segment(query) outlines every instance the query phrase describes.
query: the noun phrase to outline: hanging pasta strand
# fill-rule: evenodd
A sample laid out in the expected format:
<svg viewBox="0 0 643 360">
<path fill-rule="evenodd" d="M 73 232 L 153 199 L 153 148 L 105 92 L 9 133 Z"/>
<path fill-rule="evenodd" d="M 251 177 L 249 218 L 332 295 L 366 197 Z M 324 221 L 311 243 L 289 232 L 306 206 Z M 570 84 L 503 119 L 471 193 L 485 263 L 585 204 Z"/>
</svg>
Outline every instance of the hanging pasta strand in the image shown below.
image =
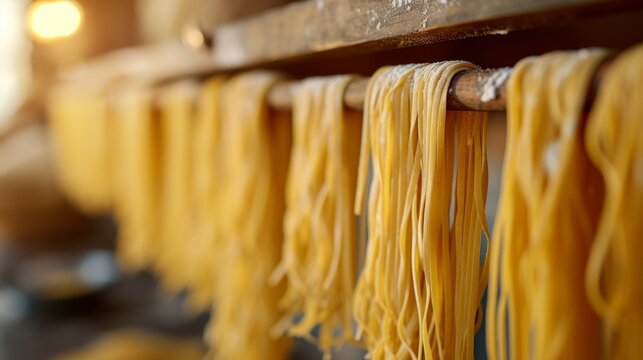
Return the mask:
<svg viewBox="0 0 643 360">
<path fill-rule="evenodd" d="M 415 246 L 421 271 L 414 279 L 415 288 L 426 287 L 417 297 L 422 331 L 420 357 L 443 359 L 473 359 L 473 339 L 476 329 L 476 316 L 486 283 L 486 253 L 481 265 L 481 244 L 483 232 L 489 239 L 484 211 L 487 187 L 486 136 L 487 114 L 478 112 L 446 112 L 446 100 L 449 84 L 453 76 L 460 71 L 475 69 L 474 65 L 464 62 L 453 61 L 428 65 L 416 71 L 413 87 L 414 100 L 413 107 L 417 120 L 422 167 Z M 455 198 L 452 205 L 453 171 L 455 166 L 456 171 L 455 186 Z M 454 154 L 456 141 L 458 146 L 457 159 Z M 454 216 L 450 223 L 450 215 L 452 207 Z"/>
<path fill-rule="evenodd" d="M 208 80 L 202 85 L 197 105 L 193 139 L 192 155 L 193 185 L 192 197 L 193 211 L 193 237 L 192 244 L 186 250 L 185 267 L 187 286 L 190 291 L 191 304 L 198 309 L 204 309 L 213 302 L 216 277 L 212 266 L 217 260 L 219 239 L 218 232 L 220 227 L 217 203 L 220 199 L 219 188 L 221 181 L 221 157 L 224 150 L 221 147 L 220 97 L 225 78 L 221 77 L 215 77 Z"/>
<path fill-rule="evenodd" d="M 161 191 L 160 170 L 160 120 L 153 108 L 153 95 L 151 89 L 134 87 L 123 89 L 112 104 L 114 134 L 115 172 L 115 214 L 119 224 L 117 248 L 120 262 L 128 270 L 140 270 L 152 265 L 157 255 L 157 241 L 159 234 L 156 230 L 159 225 L 159 195 Z"/>
<path fill-rule="evenodd" d="M 364 267 L 359 277 L 354 298 L 354 313 L 358 326 L 358 337 L 363 337 L 371 358 L 380 359 L 388 356 L 394 358 L 416 358 L 419 341 L 419 323 L 411 277 L 410 261 L 399 261 L 400 256 L 410 260 L 412 236 L 409 222 L 402 224 L 398 235 L 386 220 L 395 218 L 390 212 L 405 205 L 410 206 L 417 201 L 415 194 L 408 194 L 410 204 L 391 204 L 391 192 L 385 193 L 390 187 L 394 175 L 404 174 L 408 180 L 397 184 L 399 194 L 407 194 L 416 188 L 419 175 L 419 156 L 417 146 L 417 128 L 411 128 L 410 113 L 411 102 L 410 91 L 410 80 L 417 65 L 406 65 L 395 67 L 386 67 L 379 70 L 371 77 L 365 99 L 360 160 L 355 207 L 355 212 L 361 215 L 363 206 L 368 220 L 368 241 Z M 372 162 L 372 177 L 367 195 L 366 188 L 370 162 Z M 404 325 L 398 329 L 398 323 Z M 392 165 L 386 168 L 387 163 Z"/>
<path fill-rule="evenodd" d="M 354 312 L 372 358 L 421 359 L 472 358 L 477 311 L 486 282 L 484 262 L 480 263 L 481 236 L 486 230 L 484 207 L 487 179 L 485 144 L 486 113 L 446 112 L 446 97 L 450 80 L 459 71 L 474 69 L 472 64 L 455 61 L 424 65 L 405 65 L 380 69 L 373 77 L 367 90 L 364 119 L 362 145 L 355 210 L 359 215 L 364 205 L 368 213 L 368 232 L 369 240 L 364 268 L 358 282 L 355 298 Z M 369 164 L 373 171 L 368 194 L 366 187 Z M 453 177 L 455 167 L 455 201 L 452 205 Z M 457 128 L 458 158 L 454 156 Z M 449 220 L 452 206 L 454 211 L 453 223 Z"/>
<path fill-rule="evenodd" d="M 161 90 L 159 97 L 161 114 L 162 161 L 161 216 L 161 223 L 159 243 L 159 253 L 157 257 L 155 267 L 166 287 L 175 292 L 184 289 L 189 281 L 187 277 L 188 273 L 185 269 L 186 249 L 192 246 L 192 218 L 193 214 L 192 201 L 192 146 L 194 134 L 195 118 L 195 100 L 198 88 L 196 84 L 189 82 L 184 82 L 171 85 Z"/>
<path fill-rule="evenodd" d="M 285 288 L 283 281 L 275 285 L 269 283 L 269 277 L 280 261 L 283 238 L 284 190 L 290 144 L 290 122 L 270 113 L 266 101 L 267 90 L 280 78 L 274 74 L 263 72 L 254 72 L 233 77 L 222 89 L 221 104 L 223 163 L 221 191 L 222 195 L 218 203 L 221 228 L 221 242 L 215 267 L 218 278 L 216 283 L 214 317 L 209 327 L 207 335 L 214 357 L 218 359 L 284 359 L 288 353 L 289 341 L 284 337 L 270 332 L 284 315 L 279 308 L 279 301 L 283 296 Z"/>
<path fill-rule="evenodd" d="M 643 267 L 640 257 L 643 252 L 641 237 L 643 226 L 641 219 L 643 212 L 643 143 L 639 140 L 643 130 L 643 104 L 641 97 L 643 93 L 643 46 L 639 45 L 618 57 L 610 66 L 604 77 L 595 102 L 589 117 L 585 139 L 588 154 L 601 173 L 605 183 L 605 200 L 594 241 L 590 252 L 585 280 L 588 299 L 602 321 L 602 353 L 604 359 L 639 359 L 643 353 Z"/>
<path fill-rule="evenodd" d="M 352 76 L 334 76 L 336 77 L 306 79 L 298 86 L 293 103 L 293 138 L 286 192 L 285 238 L 282 261 L 274 275 L 273 282 L 286 276 L 287 290 L 281 304 L 286 313 L 283 324 L 289 328 L 288 334 L 303 337 L 317 343 L 329 358 L 331 349 L 352 340 L 352 298 L 356 274 L 356 219 L 352 211 L 356 182 L 359 147 L 360 130 L 359 113 L 344 111 L 343 93 Z M 317 341 L 310 333 L 319 325 L 319 335 Z"/>
<path fill-rule="evenodd" d="M 598 354 L 598 322 L 585 297 L 583 286 L 584 273 L 602 199 L 600 176 L 589 161 L 582 145 L 583 118 L 582 112 L 587 91 L 596 67 L 608 55 L 605 50 L 593 49 L 574 52 L 557 52 L 525 59 L 517 64 L 510 79 L 508 95 L 508 130 L 502 190 L 492 246 L 487 325 L 488 352 L 491 359 L 541 359 L 596 358 Z"/>
<path fill-rule="evenodd" d="M 483 254 L 482 266 L 480 262 L 480 255 L 482 250 L 481 233 L 485 234 L 486 240 L 490 238 L 485 216 L 485 207 L 487 194 L 488 176 L 486 146 L 487 117 L 474 112 L 462 112 L 455 117 L 457 127 L 458 159 L 458 169 L 455 185 L 455 216 L 450 233 L 452 250 L 455 251 L 455 277 L 454 352 L 453 356 L 457 359 L 473 359 L 474 337 L 482 322 L 482 309 L 481 302 L 488 279 L 487 252 Z M 451 121 L 448 114 L 447 121 Z"/>
<path fill-rule="evenodd" d="M 53 90 L 48 102 L 48 111 L 57 175 L 62 189 L 77 206 L 89 213 L 104 213 L 110 210 L 113 204 L 113 186 L 112 169 L 113 163 L 110 146 L 111 132 L 105 93 L 101 86 L 94 87 L 74 85 L 62 85 Z"/>
</svg>

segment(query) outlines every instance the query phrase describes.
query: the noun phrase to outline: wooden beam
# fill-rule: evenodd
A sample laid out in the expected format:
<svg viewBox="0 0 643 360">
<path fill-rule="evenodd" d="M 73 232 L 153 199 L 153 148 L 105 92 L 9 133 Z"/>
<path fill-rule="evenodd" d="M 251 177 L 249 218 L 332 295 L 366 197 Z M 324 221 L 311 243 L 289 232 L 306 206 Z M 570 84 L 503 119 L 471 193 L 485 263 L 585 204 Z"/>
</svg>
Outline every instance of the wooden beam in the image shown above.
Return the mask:
<svg viewBox="0 0 643 360">
<path fill-rule="evenodd" d="M 358 48 L 364 50 L 401 48 L 463 38 L 492 34 L 503 34 L 513 30 L 556 24 L 582 17 L 597 16 L 643 8 L 643 0 L 459 0 L 306 0 L 271 10 L 256 16 L 208 30 L 206 34 L 211 34 L 214 46 L 211 54 L 215 70 L 237 69 L 278 61 L 308 56 L 327 51 Z"/>
<path fill-rule="evenodd" d="M 340 52 L 344 54 L 367 54 L 381 50 L 388 50 L 482 35 L 507 33 L 513 30 L 546 26 L 588 17 L 601 17 L 643 8 L 643 0 L 374 0 L 307 0 L 276 8 L 255 16 L 221 26 L 204 33 L 213 35 L 195 43 L 213 45 L 209 52 L 190 51 L 173 40 L 164 44 L 125 50 L 71 69 L 59 80 L 67 82 L 85 82 L 88 76 L 101 79 L 107 83 L 126 78 L 139 83 L 163 84 L 189 77 L 205 77 L 218 73 L 237 71 L 264 66 L 274 66 L 275 62 L 317 60 L 330 52 Z M 633 14 L 643 14 L 638 10 Z"/>
</svg>

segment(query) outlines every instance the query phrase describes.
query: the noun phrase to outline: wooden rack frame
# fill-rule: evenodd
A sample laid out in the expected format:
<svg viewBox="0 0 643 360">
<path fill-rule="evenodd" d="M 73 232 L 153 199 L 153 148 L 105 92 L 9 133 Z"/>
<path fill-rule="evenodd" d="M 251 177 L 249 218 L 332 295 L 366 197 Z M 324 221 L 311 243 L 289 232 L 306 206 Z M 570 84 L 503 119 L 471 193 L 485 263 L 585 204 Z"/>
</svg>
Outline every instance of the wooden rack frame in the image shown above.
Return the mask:
<svg viewBox="0 0 643 360">
<path fill-rule="evenodd" d="M 178 45 L 180 60 L 163 62 L 164 68 L 154 69 L 144 74 L 127 71 L 127 67 L 101 65 L 99 60 L 93 66 L 99 70 L 107 68 L 116 69 L 113 74 L 102 77 L 105 79 L 131 78 L 143 84 L 158 85 L 182 79 L 208 76 L 217 73 L 230 72 L 317 59 L 327 53 L 338 52 L 344 56 L 396 49 L 470 37 L 505 33 L 520 29 L 534 28 L 573 22 L 578 19 L 601 17 L 631 12 L 643 22 L 643 0 L 371 0 L 306 0 L 281 7 L 212 29 L 201 29 L 199 33 L 208 51 L 186 51 Z M 456 75 L 451 82 L 447 104 L 449 109 L 491 111 L 505 110 L 506 94 L 505 84 L 511 69 L 468 71 Z M 291 94 L 297 85 L 291 82 L 277 85 L 269 93 L 268 100 L 271 106 L 285 111 L 291 107 Z M 359 110 L 363 107 L 367 78 L 350 82 L 343 99 L 347 107 Z M 159 56 L 158 52 L 140 49 L 138 58 L 152 60 Z M 87 72 L 81 71 L 79 76 L 71 76 L 69 81 L 86 82 Z"/>
<path fill-rule="evenodd" d="M 210 44 L 207 65 L 189 70 L 192 75 L 241 70 L 286 61 L 304 61 L 328 52 L 367 52 L 394 49 L 491 34 L 505 34 L 511 31 L 567 23 L 583 18 L 596 17 L 643 9 L 643 0 L 458 0 L 306 0 L 271 10 L 252 17 L 211 29 L 202 29 L 205 44 Z M 451 82 L 447 104 L 448 108 L 458 110 L 505 111 L 506 91 L 505 84 L 511 69 L 469 71 L 457 74 Z M 269 92 L 268 99 L 271 106 L 280 110 L 290 110 L 292 93 L 297 87 L 295 82 L 279 84 Z M 344 95 L 344 101 L 347 107 L 358 110 L 362 109 L 368 79 L 360 79 L 350 83 Z M 179 71 L 173 78 L 185 76 Z"/>
<path fill-rule="evenodd" d="M 642 0 L 466 0 L 307 0 L 271 10 L 255 16 L 211 29 L 204 29 L 205 37 L 211 39 L 211 65 L 203 71 L 233 70 L 258 66 L 272 62 L 306 58 L 333 51 L 364 52 L 424 45 L 438 42 L 492 34 L 505 34 L 510 31 L 566 23 L 582 18 L 595 17 L 635 10 L 643 8 Z"/>
</svg>

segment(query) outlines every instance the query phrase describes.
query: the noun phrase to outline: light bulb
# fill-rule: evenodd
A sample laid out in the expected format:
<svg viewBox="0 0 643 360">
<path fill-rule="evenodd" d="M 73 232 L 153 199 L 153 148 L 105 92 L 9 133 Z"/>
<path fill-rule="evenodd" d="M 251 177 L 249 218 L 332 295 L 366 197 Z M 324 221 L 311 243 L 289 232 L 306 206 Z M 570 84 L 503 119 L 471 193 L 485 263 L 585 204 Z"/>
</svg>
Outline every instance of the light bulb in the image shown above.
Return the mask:
<svg viewBox="0 0 643 360">
<path fill-rule="evenodd" d="M 42 42 L 49 42 L 63 38 L 69 37 L 76 33 L 82 24 L 83 19 L 83 15 L 81 7 L 76 1 L 70 0 L 42 0 L 31 3 L 27 11 L 27 21 L 29 32 L 35 40 Z"/>
</svg>

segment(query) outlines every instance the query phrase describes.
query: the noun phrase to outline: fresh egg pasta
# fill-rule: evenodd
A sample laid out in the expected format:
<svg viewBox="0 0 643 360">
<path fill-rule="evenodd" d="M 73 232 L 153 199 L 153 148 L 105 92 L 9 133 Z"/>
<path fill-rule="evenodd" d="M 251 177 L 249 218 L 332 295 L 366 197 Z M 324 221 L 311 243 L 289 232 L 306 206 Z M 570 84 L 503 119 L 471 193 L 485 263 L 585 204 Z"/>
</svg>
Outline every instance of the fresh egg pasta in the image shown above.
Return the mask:
<svg viewBox="0 0 643 360">
<path fill-rule="evenodd" d="M 643 222 L 641 218 L 643 211 L 643 144 L 640 137 L 643 132 L 643 104 L 641 97 L 643 93 L 643 46 L 639 45 L 623 54 L 610 64 L 603 77 L 601 86 L 588 120 L 585 142 L 589 156 L 602 175 L 605 185 L 605 198 L 593 244 L 590 249 L 585 281 L 588 300 L 601 321 L 601 353 L 604 359 L 639 359 L 643 353 L 643 264 L 639 256 L 643 253 Z"/>
<path fill-rule="evenodd" d="M 194 137 L 195 115 L 195 106 L 198 90 L 198 84 L 191 82 L 179 82 L 160 89 L 159 100 L 161 131 L 161 194 L 160 219 L 159 250 L 154 266 L 165 286 L 175 292 L 186 288 L 189 273 L 185 266 L 187 249 L 193 245 L 192 221 L 193 217 L 192 196 L 193 192 L 192 181 L 192 161 Z"/>
<path fill-rule="evenodd" d="M 273 276 L 273 281 L 286 277 L 287 289 L 281 304 L 286 313 L 282 326 L 287 327 L 290 335 L 303 337 L 318 344 L 328 357 L 332 348 L 353 340 L 352 299 L 356 276 L 357 237 L 356 218 L 352 211 L 354 200 L 359 152 L 360 126 L 359 113 L 344 110 L 343 101 L 344 91 L 352 76 L 335 76 L 334 77 L 306 79 L 299 84 L 293 94 L 293 140 L 286 189 L 285 237 L 281 264 Z M 311 334 L 315 329 L 320 334 L 316 337 Z"/>
<path fill-rule="evenodd" d="M 219 190 L 222 183 L 221 174 L 221 157 L 225 150 L 221 148 L 221 128 L 220 103 L 221 91 L 225 82 L 225 77 L 213 77 L 205 82 L 201 87 L 196 106 L 196 115 L 193 128 L 192 165 L 192 209 L 193 213 L 191 234 L 192 238 L 190 246 L 185 249 L 184 272 L 185 270 L 191 304 L 198 309 L 207 308 L 213 300 L 216 279 L 214 265 L 217 260 L 220 238 L 218 231 L 220 227 L 219 216 L 217 212 L 220 199 Z"/>
<path fill-rule="evenodd" d="M 471 63 L 455 61 L 421 65 L 408 65 L 381 68 L 371 79 L 366 96 L 362 143 L 355 211 L 366 215 L 368 223 L 368 243 L 365 264 L 357 285 L 354 303 L 354 313 L 372 359 L 473 358 L 473 337 L 480 320 L 479 304 L 486 282 L 485 260 L 480 260 L 481 241 L 486 229 L 484 207 L 486 199 L 487 171 L 485 146 L 487 117 L 485 113 L 446 112 L 446 98 L 451 78 L 460 71 L 475 69 Z M 371 181 L 367 190 L 369 167 Z"/>
<path fill-rule="evenodd" d="M 160 120 L 154 108 L 154 94 L 152 89 L 141 87 L 127 87 L 120 90 L 112 100 L 112 124 L 114 131 L 113 151 L 115 159 L 114 169 L 115 173 L 114 191 L 115 205 L 115 213 L 119 226 L 117 248 L 120 262 L 128 270 L 140 270 L 151 266 L 158 254 L 158 238 L 161 233 L 157 230 L 160 225 L 159 216 L 161 185 L 160 153 L 161 147 Z"/>
<path fill-rule="evenodd" d="M 58 177 L 61 187 L 73 202 L 88 213 L 104 213 L 110 211 L 113 203 L 113 179 L 112 172 L 113 160 L 111 154 L 111 131 L 105 91 L 100 87 L 93 87 L 69 84 L 59 86 L 53 90 L 48 100 L 48 109 L 54 156 Z"/>
<path fill-rule="evenodd" d="M 588 256 L 595 232 L 602 201 L 602 179 L 588 158 L 583 145 L 583 109 L 590 82 L 597 67 L 609 54 L 603 49 L 592 49 L 570 52 L 556 52 L 537 57 L 526 58 L 517 64 L 509 80 L 507 114 L 508 129 L 502 189 L 492 245 L 490 281 L 487 314 L 487 341 L 489 357 L 493 359 L 538 359 L 597 358 L 599 353 L 598 320 L 584 294 L 584 280 Z"/>
<path fill-rule="evenodd" d="M 284 283 L 270 284 L 269 277 L 280 261 L 283 241 L 283 223 L 285 182 L 290 144 L 290 124 L 287 118 L 271 112 L 266 101 L 267 92 L 280 78 L 274 74 L 265 72 L 253 72 L 233 77 L 223 86 L 220 99 L 221 116 L 222 162 L 220 192 L 218 207 L 221 243 L 217 245 L 215 302 L 212 319 L 207 336 L 214 357 L 220 359 L 284 359 L 289 353 L 289 339 L 272 332 L 284 314 L 278 305 L 284 294 Z"/>
</svg>

